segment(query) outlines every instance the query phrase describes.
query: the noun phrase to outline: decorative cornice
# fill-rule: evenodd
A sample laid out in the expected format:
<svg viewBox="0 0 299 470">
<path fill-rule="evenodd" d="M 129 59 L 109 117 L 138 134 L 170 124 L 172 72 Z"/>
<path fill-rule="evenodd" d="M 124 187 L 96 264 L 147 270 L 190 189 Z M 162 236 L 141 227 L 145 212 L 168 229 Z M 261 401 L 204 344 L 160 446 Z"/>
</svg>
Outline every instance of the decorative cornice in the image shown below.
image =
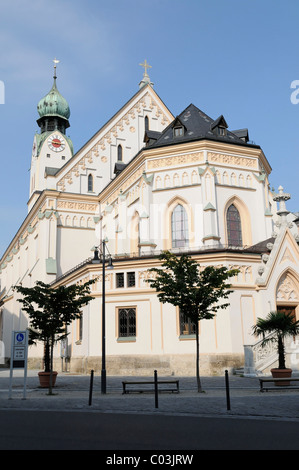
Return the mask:
<svg viewBox="0 0 299 470">
<path fill-rule="evenodd" d="M 257 158 L 252 158 L 241 156 L 217 153 L 213 152 L 208 152 L 208 161 L 214 164 L 218 164 L 232 166 L 236 166 L 244 168 L 258 170 L 258 162 Z"/>
</svg>

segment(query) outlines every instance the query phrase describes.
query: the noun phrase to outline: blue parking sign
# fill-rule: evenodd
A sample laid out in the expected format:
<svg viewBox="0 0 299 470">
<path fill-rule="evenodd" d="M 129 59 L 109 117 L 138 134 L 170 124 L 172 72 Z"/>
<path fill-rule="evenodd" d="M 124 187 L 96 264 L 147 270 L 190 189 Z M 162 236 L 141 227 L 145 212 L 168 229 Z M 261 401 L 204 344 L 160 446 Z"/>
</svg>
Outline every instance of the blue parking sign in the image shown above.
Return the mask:
<svg viewBox="0 0 299 470">
<path fill-rule="evenodd" d="M 26 399 L 26 392 L 27 370 L 28 344 L 28 331 L 13 331 L 12 334 L 11 350 L 10 365 L 10 377 L 9 396 L 10 399 L 12 395 L 12 387 L 13 369 L 24 369 L 24 389 L 23 398 Z"/>
</svg>

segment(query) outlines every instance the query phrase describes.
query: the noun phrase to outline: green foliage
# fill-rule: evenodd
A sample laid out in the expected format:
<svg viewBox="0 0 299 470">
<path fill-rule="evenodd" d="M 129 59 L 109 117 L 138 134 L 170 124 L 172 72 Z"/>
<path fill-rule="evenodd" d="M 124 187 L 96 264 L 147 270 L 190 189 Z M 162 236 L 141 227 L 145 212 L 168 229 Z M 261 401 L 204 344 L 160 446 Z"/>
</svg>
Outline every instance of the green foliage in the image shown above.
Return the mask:
<svg viewBox="0 0 299 470">
<path fill-rule="evenodd" d="M 66 328 L 72 321 L 81 316 L 81 308 L 94 298 L 90 294 L 90 285 L 96 281 L 92 280 L 81 285 L 61 286 L 55 288 L 38 280 L 35 286 L 31 288 L 19 286 L 14 286 L 14 290 L 22 296 L 16 300 L 22 304 L 23 310 L 28 314 L 30 325 L 29 332 L 30 344 L 34 344 L 37 340 L 45 343 L 45 355 L 44 359 L 45 367 L 45 371 L 49 371 L 52 366 L 52 357 L 50 357 L 54 344 L 66 337 Z"/>
<path fill-rule="evenodd" d="M 198 321 L 205 319 L 212 319 L 219 309 L 225 309 L 230 303 L 218 303 L 220 299 L 227 299 L 229 295 L 232 291 L 230 290 L 231 285 L 228 281 L 231 277 L 236 275 L 239 271 L 235 269 L 229 270 L 225 267 L 216 268 L 212 266 L 208 266 L 202 269 L 197 262 L 189 256 L 185 254 L 178 256 L 167 251 L 164 251 L 159 258 L 162 262 L 162 268 L 152 268 L 148 270 L 155 275 L 153 279 L 146 280 L 152 288 L 156 289 L 159 300 L 163 303 L 169 303 L 175 306 L 178 306 L 182 313 L 195 323 L 196 341 L 196 371 L 198 391 L 202 391 L 200 382 L 199 371 L 199 344 Z"/>
<path fill-rule="evenodd" d="M 266 318 L 258 318 L 256 323 L 253 327 L 253 334 L 258 337 L 259 336 L 263 336 L 262 347 L 271 342 L 277 343 L 278 360 L 278 367 L 281 369 L 285 369 L 285 355 L 284 338 L 287 336 L 295 336 L 299 334 L 299 321 L 296 321 L 292 313 L 286 313 L 282 311 L 271 311 Z M 273 336 L 266 337 L 266 335 L 271 335 Z"/>
<path fill-rule="evenodd" d="M 214 317 L 217 310 L 226 308 L 229 304 L 228 303 L 216 304 L 222 298 L 227 299 L 232 290 L 230 290 L 231 284 L 227 280 L 238 273 L 239 271 L 235 269 L 229 270 L 225 267 L 217 268 L 213 266 L 208 266 L 203 269 L 201 269 L 198 263 L 189 256 L 184 254 L 179 256 L 166 251 L 160 255 L 159 259 L 163 261 L 162 268 L 152 268 L 148 271 L 155 273 L 155 278 L 147 280 L 151 287 L 156 289 L 159 300 L 163 303 L 169 303 L 179 307 L 185 315 L 195 322 L 203 319 L 210 319 Z"/>
</svg>

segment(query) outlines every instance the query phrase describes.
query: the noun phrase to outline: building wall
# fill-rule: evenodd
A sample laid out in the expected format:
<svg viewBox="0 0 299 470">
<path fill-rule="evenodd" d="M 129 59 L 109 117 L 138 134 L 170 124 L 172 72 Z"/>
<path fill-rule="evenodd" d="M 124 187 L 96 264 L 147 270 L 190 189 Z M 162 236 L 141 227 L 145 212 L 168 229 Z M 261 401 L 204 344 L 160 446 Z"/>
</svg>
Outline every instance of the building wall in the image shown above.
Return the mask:
<svg viewBox="0 0 299 470">
<path fill-rule="evenodd" d="M 224 249 L 228 244 L 226 212 L 232 202 L 239 211 L 242 228 L 242 245 L 250 246 L 272 237 L 274 226 L 271 214 L 275 206 L 268 182 L 270 167 L 260 149 L 206 141 L 191 142 L 157 148 L 144 147 L 144 117 L 149 116 L 150 130 L 162 131 L 171 119 L 170 113 L 150 88 L 145 88 L 121 109 L 56 175 L 43 179 L 44 190 L 34 195 L 29 204 L 29 213 L 1 260 L 1 338 L 10 352 L 11 329 L 27 327 L 27 321 L 12 290 L 12 286 L 21 282 L 25 286 L 33 286 L 36 280 L 68 284 L 99 276 L 92 292 L 96 298 L 83 309 L 82 321 L 76 320 L 69 328 L 69 353 L 71 370 L 87 372 L 91 368 L 99 369 L 101 357 L 101 324 L 102 280 L 101 266 L 83 261 L 93 255 L 93 249 L 104 239 L 114 260 L 114 271 L 106 271 L 106 343 L 108 374 L 148 375 L 157 367 L 162 374 L 194 374 L 195 348 L 194 336 L 181 334 L 179 326 L 179 312 L 171 305 L 159 303 L 156 293 L 146 283 L 149 268 L 158 264 L 157 256 L 161 250 L 172 249 L 171 215 L 179 203 L 186 210 L 188 224 L 188 245 L 182 248 L 191 252 L 201 266 L 212 265 L 240 269 L 239 273 L 232 281 L 233 289 L 227 310 L 220 310 L 214 319 L 200 322 L 200 348 L 202 373 L 222 373 L 224 368 L 242 366 L 244 345 L 256 342 L 250 331 L 258 316 L 263 316 L 276 305 L 277 282 L 287 269 L 298 274 L 298 247 L 293 236 L 298 230 L 296 226 L 288 228 L 286 238 L 278 234 L 271 253 L 265 259 L 259 254 L 247 253 L 242 249 L 229 252 Z M 119 308 L 136 308 L 136 336 L 120 338 L 118 328 Z M 129 163 L 116 178 L 113 167 L 117 160 L 117 146 L 123 145 L 123 163 Z M 30 363 L 32 367 L 41 367 L 42 346 L 30 349 Z M 135 287 L 127 285 L 127 274 L 135 272 Z M 118 287 L 115 276 L 124 273 L 124 287 Z M 88 191 L 88 175 L 93 177 L 93 191 Z M 56 350 L 56 366 L 60 367 L 60 346 Z M 222 252 L 207 252 L 209 247 L 222 248 Z M 292 301 L 297 308 L 299 301 L 296 296 Z"/>
</svg>

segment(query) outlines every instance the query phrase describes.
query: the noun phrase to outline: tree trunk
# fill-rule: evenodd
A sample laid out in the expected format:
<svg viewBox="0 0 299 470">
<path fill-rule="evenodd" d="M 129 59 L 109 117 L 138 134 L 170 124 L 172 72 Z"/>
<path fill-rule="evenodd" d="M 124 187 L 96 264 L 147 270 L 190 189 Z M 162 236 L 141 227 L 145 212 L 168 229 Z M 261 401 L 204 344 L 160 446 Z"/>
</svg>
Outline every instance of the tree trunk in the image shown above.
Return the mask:
<svg viewBox="0 0 299 470">
<path fill-rule="evenodd" d="M 285 369 L 285 358 L 284 347 L 283 340 L 281 336 L 279 336 L 278 339 L 278 355 L 279 363 L 278 368 L 281 369 Z"/>
<path fill-rule="evenodd" d="M 196 339 L 196 372 L 197 386 L 197 390 L 199 393 L 202 392 L 201 382 L 200 378 L 199 367 L 199 327 L 198 322 L 197 320 L 195 325 Z"/>
<path fill-rule="evenodd" d="M 53 375 L 53 355 L 54 343 L 54 339 L 52 336 L 51 340 L 50 351 L 50 372 L 49 389 L 49 395 L 52 395 L 52 391 Z"/>
<path fill-rule="evenodd" d="M 48 340 L 47 340 L 44 345 L 44 371 L 46 372 L 50 372 L 50 345 Z"/>
</svg>

